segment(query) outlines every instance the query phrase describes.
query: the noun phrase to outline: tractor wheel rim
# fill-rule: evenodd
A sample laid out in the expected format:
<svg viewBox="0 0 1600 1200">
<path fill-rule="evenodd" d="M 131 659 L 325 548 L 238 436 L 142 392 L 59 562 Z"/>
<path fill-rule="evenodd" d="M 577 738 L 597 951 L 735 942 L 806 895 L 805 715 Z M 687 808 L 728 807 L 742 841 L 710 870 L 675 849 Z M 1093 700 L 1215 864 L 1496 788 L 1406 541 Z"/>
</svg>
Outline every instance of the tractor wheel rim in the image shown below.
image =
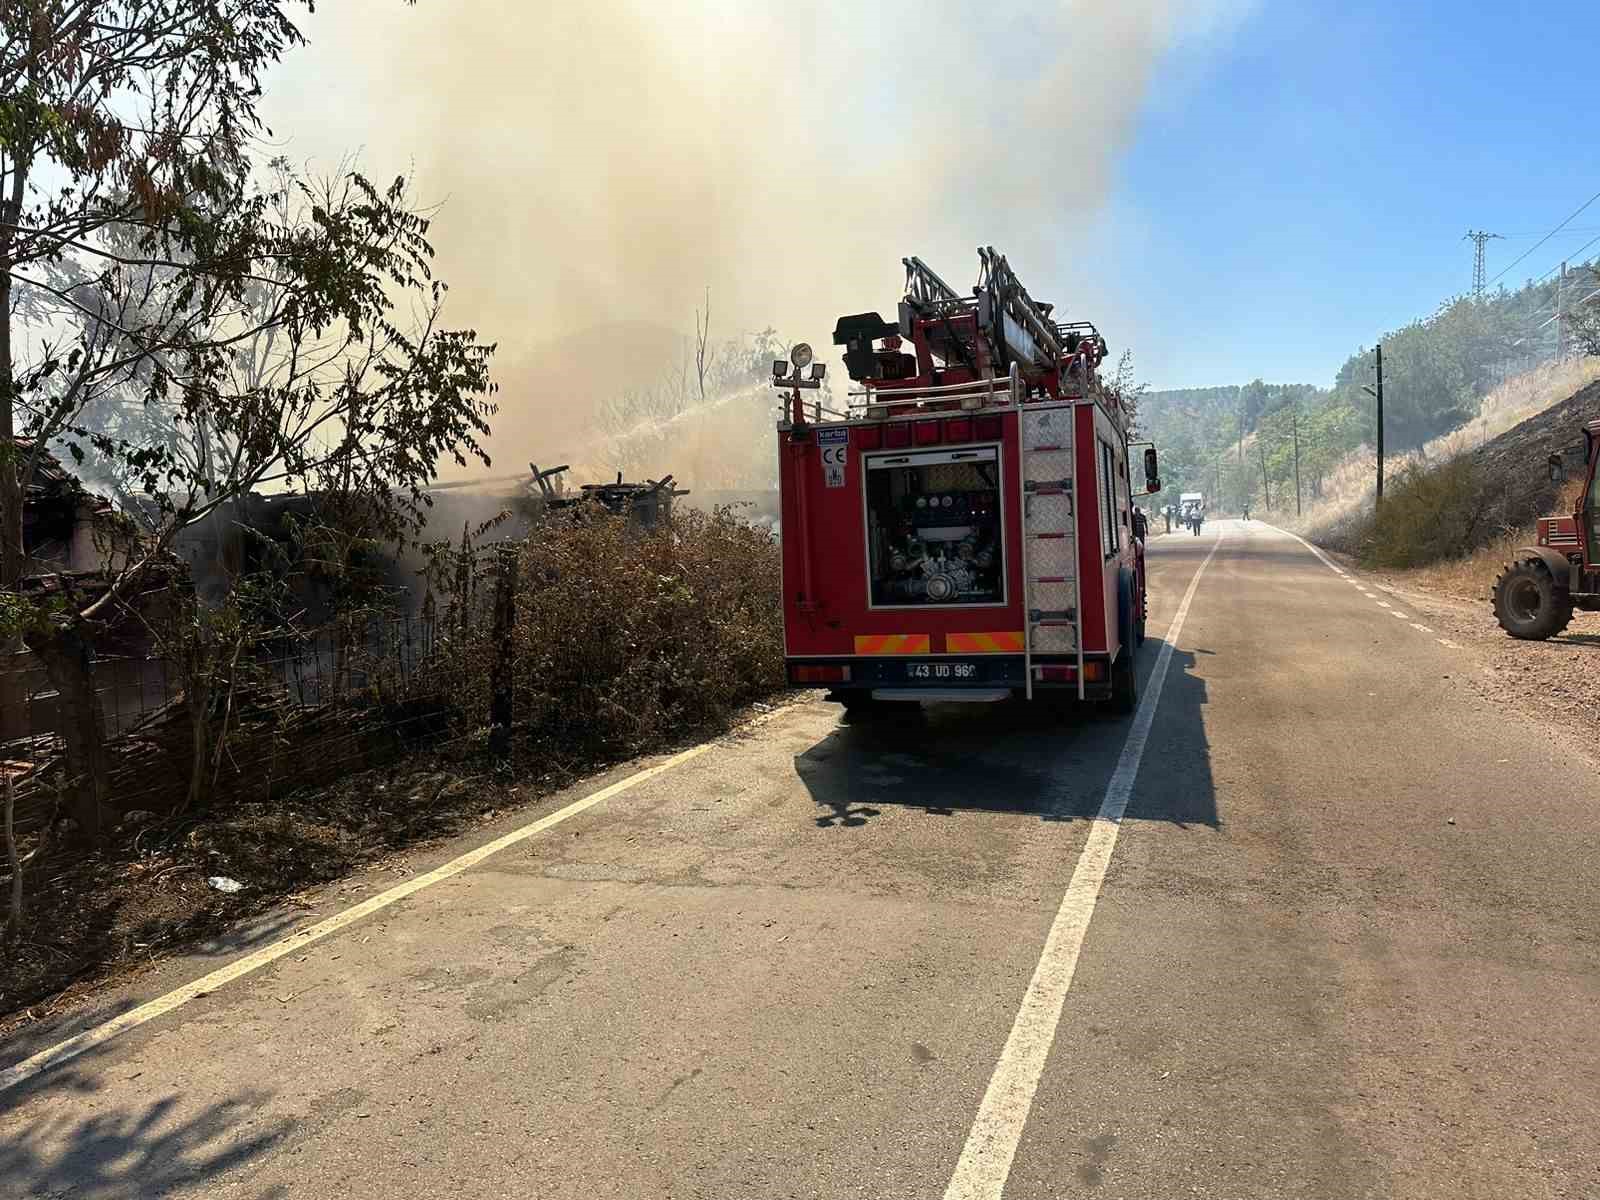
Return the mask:
<svg viewBox="0 0 1600 1200">
<path fill-rule="evenodd" d="M 1537 618 L 1541 606 L 1542 598 L 1539 587 L 1530 580 L 1523 580 L 1516 583 L 1510 591 L 1508 601 L 1513 617 L 1522 622 L 1530 622 Z"/>
</svg>

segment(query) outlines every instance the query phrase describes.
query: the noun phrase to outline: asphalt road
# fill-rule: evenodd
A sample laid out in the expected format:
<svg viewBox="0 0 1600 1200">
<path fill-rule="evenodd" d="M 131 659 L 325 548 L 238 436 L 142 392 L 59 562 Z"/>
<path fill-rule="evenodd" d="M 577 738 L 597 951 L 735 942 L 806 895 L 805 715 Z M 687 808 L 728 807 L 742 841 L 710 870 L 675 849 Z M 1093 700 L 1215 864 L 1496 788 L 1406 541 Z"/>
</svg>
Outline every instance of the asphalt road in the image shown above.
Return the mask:
<svg viewBox="0 0 1600 1200">
<path fill-rule="evenodd" d="M 1595 760 L 1538 717 L 1490 706 L 1466 682 L 1476 663 L 1391 600 L 1337 574 L 1296 541 L 1256 523 L 1211 522 L 1203 535 L 1153 539 L 1151 637 L 1141 661 L 1147 685 L 1184 592 L 1213 548 L 1172 651 L 1120 825 L 1096 823 L 1133 722 L 1095 715 L 1042 726 L 1004 710 L 933 710 L 924 723 L 844 728 L 834 706 L 801 703 L 379 912 L 0 1094 L 0 1194 L 88 1197 L 825 1197 L 943 1197 L 958 1173 L 986 1092 L 1023 1026 L 1045 1032 L 1003 1186 L 1005 1198 L 1587 1198 L 1600 1196 L 1600 806 Z M 1058 1019 L 1019 1016 L 1054 927 L 1070 909 L 1089 921 Z M 219 958 L 178 963 L 105 1005 L 119 1011 L 218 965 Z M 1099 892 L 1069 894 L 1086 843 L 1117 836 Z M 53 1034 L 40 1031 L 0 1049 L 0 1066 L 43 1048 Z"/>
</svg>

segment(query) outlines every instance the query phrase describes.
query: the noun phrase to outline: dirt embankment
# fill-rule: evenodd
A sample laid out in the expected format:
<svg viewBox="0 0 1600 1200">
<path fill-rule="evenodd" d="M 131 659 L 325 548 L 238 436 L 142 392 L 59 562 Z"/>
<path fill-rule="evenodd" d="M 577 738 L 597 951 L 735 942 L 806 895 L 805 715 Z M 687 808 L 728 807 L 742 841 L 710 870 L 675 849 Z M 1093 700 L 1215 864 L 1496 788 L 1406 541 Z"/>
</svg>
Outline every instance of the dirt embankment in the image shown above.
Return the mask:
<svg viewBox="0 0 1600 1200">
<path fill-rule="evenodd" d="M 1531 417 L 1472 452 L 1482 483 L 1499 498 L 1497 521 L 1502 531 L 1530 526 L 1540 516 L 1556 511 L 1563 489 L 1583 474 L 1585 465 L 1583 425 L 1600 419 L 1600 381 L 1586 386 L 1561 403 Z M 1556 480 L 1550 479 L 1549 460 L 1552 455 L 1560 456 L 1561 466 Z"/>
</svg>

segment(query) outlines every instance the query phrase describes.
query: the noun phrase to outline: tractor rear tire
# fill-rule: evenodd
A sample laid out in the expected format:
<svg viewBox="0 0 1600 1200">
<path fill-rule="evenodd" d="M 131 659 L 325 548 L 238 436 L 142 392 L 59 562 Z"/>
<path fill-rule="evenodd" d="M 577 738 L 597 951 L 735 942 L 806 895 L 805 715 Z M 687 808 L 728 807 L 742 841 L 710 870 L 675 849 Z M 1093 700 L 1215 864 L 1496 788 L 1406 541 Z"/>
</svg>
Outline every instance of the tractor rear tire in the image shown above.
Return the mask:
<svg viewBox="0 0 1600 1200">
<path fill-rule="evenodd" d="M 1494 615 L 1502 628 L 1512 637 L 1525 640 L 1545 640 L 1565 630 L 1573 616 L 1573 604 L 1566 588 L 1558 584 L 1545 562 L 1537 557 L 1510 564 L 1496 581 L 1492 594 Z"/>
</svg>

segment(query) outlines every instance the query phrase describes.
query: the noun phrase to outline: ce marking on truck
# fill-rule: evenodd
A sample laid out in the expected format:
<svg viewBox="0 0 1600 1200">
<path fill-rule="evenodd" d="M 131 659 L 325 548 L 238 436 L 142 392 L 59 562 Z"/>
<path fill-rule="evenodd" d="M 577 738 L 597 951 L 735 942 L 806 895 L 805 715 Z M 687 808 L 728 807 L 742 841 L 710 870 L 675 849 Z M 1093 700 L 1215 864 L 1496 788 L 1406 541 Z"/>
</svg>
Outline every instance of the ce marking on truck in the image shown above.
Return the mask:
<svg viewBox="0 0 1600 1200">
<path fill-rule="evenodd" d="M 818 431 L 817 438 L 826 487 L 844 487 L 848 457 L 848 429 L 823 429 Z"/>
</svg>

